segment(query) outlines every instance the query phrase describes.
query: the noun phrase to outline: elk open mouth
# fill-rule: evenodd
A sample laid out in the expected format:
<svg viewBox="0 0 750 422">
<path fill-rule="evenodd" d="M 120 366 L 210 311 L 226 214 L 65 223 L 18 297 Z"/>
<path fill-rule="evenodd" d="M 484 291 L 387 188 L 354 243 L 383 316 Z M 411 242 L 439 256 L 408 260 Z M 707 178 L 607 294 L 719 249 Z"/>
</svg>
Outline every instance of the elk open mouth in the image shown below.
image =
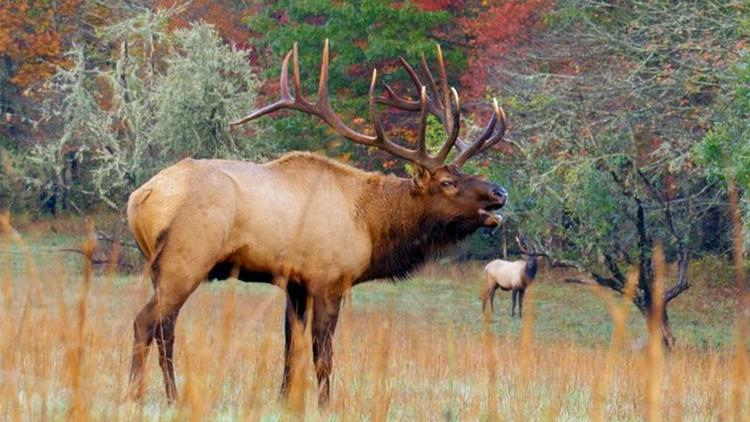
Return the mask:
<svg viewBox="0 0 750 422">
<path fill-rule="evenodd" d="M 502 208 L 503 204 L 492 204 L 479 209 L 479 216 L 483 221 L 483 225 L 487 227 L 495 227 L 502 223 L 503 217 L 499 210 Z"/>
</svg>

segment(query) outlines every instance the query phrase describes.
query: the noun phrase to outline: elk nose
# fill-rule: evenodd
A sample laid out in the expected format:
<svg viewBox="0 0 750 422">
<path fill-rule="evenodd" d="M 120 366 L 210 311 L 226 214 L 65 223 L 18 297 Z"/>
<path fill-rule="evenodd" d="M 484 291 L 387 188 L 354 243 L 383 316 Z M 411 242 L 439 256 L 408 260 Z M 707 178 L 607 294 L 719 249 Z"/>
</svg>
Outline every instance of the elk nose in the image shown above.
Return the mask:
<svg viewBox="0 0 750 422">
<path fill-rule="evenodd" d="M 493 195 L 499 198 L 507 199 L 508 193 L 506 189 L 500 186 L 496 186 L 492 191 Z"/>
</svg>

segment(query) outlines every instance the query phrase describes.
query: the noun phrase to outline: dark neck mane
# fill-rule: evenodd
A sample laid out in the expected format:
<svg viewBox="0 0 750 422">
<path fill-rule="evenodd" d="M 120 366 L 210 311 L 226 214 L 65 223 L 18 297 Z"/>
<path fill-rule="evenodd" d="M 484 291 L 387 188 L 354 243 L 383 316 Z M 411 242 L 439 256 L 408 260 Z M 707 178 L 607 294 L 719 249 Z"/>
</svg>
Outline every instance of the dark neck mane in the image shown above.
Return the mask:
<svg viewBox="0 0 750 422">
<path fill-rule="evenodd" d="M 363 193 L 358 204 L 358 212 L 362 220 L 367 223 L 373 244 L 370 265 L 358 282 L 381 278 L 394 279 L 403 279 L 423 265 L 428 259 L 472 233 L 479 227 L 476 222 L 471 222 L 457 218 L 452 220 L 441 219 L 432 213 L 423 198 L 412 192 L 412 182 L 408 179 L 387 176 L 368 179 L 368 187 Z"/>
</svg>

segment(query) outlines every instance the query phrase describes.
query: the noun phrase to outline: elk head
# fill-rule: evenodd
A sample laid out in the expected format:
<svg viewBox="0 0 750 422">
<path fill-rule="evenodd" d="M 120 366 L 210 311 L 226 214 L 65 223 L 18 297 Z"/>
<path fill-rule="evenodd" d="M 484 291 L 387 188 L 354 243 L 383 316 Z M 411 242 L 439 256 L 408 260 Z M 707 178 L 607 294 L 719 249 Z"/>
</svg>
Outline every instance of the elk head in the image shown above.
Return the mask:
<svg viewBox="0 0 750 422">
<path fill-rule="evenodd" d="M 545 254 L 539 253 L 537 247 L 529 248 L 529 242 L 526 241 L 526 239 L 516 235 L 515 239 L 517 243 L 522 254 L 526 256 L 526 272 L 530 279 L 533 279 L 537 271 L 537 258 L 540 256 L 546 256 Z"/>
<path fill-rule="evenodd" d="M 329 61 L 328 44 L 326 39 L 324 46 L 320 75 L 317 102 L 311 102 L 303 96 L 300 79 L 297 44 L 287 54 L 282 63 L 280 81 L 281 99 L 229 124 L 235 126 L 280 109 L 293 109 L 317 116 L 340 134 L 355 143 L 378 148 L 414 164 L 412 195 L 420 198 L 425 205 L 426 212 L 442 221 L 456 221 L 467 230 L 472 231 L 480 226 L 493 227 L 501 223 L 502 217 L 494 212 L 505 204 L 508 192 L 502 187 L 479 177 L 462 173 L 460 169 L 469 158 L 490 148 L 502 140 L 507 126 L 506 114 L 493 99 L 493 113 L 483 133 L 470 144 L 459 139 L 460 121 L 460 105 L 457 91 L 453 88 L 449 89 L 441 50 L 437 46 L 440 77 L 440 89 L 426 63 L 424 56 L 420 60 L 430 88 L 430 94 L 415 70 L 401 57 L 401 62 L 419 92 L 419 100 L 413 100 L 399 96 L 385 83 L 388 96 L 375 97 L 377 70 L 373 70 L 369 93 L 369 108 L 375 134 L 371 135 L 355 131 L 345 124 L 330 106 L 327 87 Z M 387 136 L 378 116 L 377 103 L 388 105 L 403 110 L 419 112 L 420 116 L 416 149 L 409 149 L 398 144 Z M 427 150 L 425 137 L 428 113 L 433 115 L 443 124 L 448 138 L 435 155 L 430 155 Z M 290 93 L 288 71 L 290 57 L 293 64 L 294 97 Z M 445 163 L 454 146 L 460 152 L 451 163 Z"/>
</svg>

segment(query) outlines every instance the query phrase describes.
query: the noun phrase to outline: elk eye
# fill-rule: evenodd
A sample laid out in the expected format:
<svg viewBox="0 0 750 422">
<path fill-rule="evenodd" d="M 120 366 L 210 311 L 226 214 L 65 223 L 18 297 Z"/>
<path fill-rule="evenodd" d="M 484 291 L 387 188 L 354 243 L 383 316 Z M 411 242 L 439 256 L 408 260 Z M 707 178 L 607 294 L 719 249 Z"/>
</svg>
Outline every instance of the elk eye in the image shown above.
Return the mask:
<svg viewBox="0 0 750 422">
<path fill-rule="evenodd" d="M 453 181 L 449 180 L 445 180 L 441 182 L 441 186 L 445 188 L 451 187 L 455 185 L 455 184 Z"/>
</svg>

